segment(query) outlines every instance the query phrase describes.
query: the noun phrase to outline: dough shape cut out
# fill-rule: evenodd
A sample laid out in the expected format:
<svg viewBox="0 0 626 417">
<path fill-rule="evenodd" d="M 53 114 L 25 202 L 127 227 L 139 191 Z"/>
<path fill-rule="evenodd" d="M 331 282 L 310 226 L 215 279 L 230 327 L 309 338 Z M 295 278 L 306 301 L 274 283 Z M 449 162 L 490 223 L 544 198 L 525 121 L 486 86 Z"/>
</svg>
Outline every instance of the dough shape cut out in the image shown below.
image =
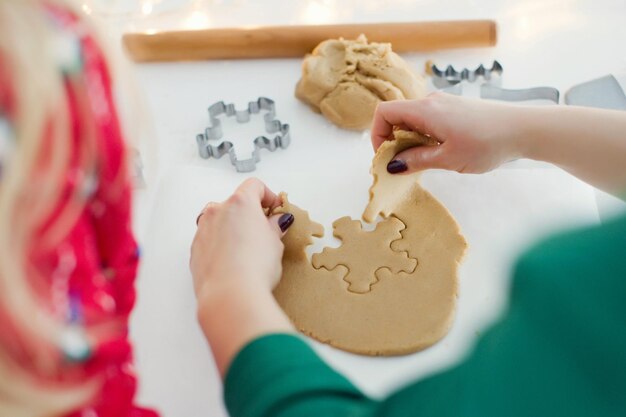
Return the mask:
<svg viewBox="0 0 626 417">
<path fill-rule="evenodd" d="M 401 230 L 407 228 L 400 220 L 394 217 L 387 218 L 378 223 L 373 231 L 364 231 L 361 222 L 345 216 L 333 222 L 333 235 L 342 240 L 342 245 L 336 248 L 325 247 L 321 253 L 317 253 L 312 256 L 313 267 L 317 269 L 324 268 L 332 270 L 341 265 L 347 268 L 347 273 L 342 279 L 349 284 L 347 290 L 354 293 L 363 294 L 372 290 L 372 286 L 378 281 L 377 274 L 380 269 L 386 269 L 395 274 L 402 272 L 413 272 L 417 264 L 417 260 L 408 257 L 407 251 L 394 251 L 391 246 L 393 242 L 402 239 Z M 352 253 L 367 253 L 372 255 L 354 262 L 350 259 Z"/>
<path fill-rule="evenodd" d="M 305 251 L 313 242 L 312 237 L 323 236 L 323 227 L 311 220 L 307 212 L 289 202 L 285 193 L 281 194 L 283 204 L 272 213 L 293 213 L 295 220 L 283 239 L 285 250 L 282 263 L 284 273 L 273 293 L 277 301 L 299 331 L 319 341 L 353 353 L 377 356 L 403 355 L 421 350 L 434 344 L 446 335 L 454 319 L 458 286 L 458 267 L 467 246 L 456 222 L 444 206 L 418 183 L 419 174 L 393 175 L 386 172 L 386 165 L 397 153 L 408 148 L 428 144 L 432 139 L 417 134 L 393 134 L 396 139 L 383 143 L 374 157 L 371 170 L 373 181 L 370 191 L 370 200 L 363 214 L 363 220 L 372 224 L 379 214 L 384 219 L 379 223 L 396 218 L 406 227 L 400 231 L 401 239 L 392 240 L 384 251 L 406 252 L 407 259 L 417 260 L 417 266 L 411 271 L 394 262 L 392 266 L 397 273 L 387 268 L 378 268 L 376 275 L 377 281 L 369 292 L 357 293 L 347 290 L 345 278 L 350 267 L 368 258 L 379 256 L 372 247 L 363 249 L 356 246 L 345 250 L 334 269 L 315 268 Z M 336 262 L 326 262 L 323 258 L 315 263 L 329 266 Z"/>
</svg>

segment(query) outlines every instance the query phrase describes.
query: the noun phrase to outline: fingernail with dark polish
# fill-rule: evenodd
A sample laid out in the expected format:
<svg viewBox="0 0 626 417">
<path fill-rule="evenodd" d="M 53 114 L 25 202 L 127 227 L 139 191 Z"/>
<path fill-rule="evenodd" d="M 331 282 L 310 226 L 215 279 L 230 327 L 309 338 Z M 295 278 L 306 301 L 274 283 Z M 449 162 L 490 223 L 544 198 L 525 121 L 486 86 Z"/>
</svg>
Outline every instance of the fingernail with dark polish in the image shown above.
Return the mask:
<svg viewBox="0 0 626 417">
<path fill-rule="evenodd" d="M 282 232 L 285 232 L 293 223 L 295 219 L 293 215 L 289 213 L 284 213 L 278 220 L 278 224 Z"/>
<path fill-rule="evenodd" d="M 401 160 L 393 160 L 387 164 L 387 171 L 392 174 L 403 172 L 407 170 L 408 168 L 405 162 Z"/>
</svg>

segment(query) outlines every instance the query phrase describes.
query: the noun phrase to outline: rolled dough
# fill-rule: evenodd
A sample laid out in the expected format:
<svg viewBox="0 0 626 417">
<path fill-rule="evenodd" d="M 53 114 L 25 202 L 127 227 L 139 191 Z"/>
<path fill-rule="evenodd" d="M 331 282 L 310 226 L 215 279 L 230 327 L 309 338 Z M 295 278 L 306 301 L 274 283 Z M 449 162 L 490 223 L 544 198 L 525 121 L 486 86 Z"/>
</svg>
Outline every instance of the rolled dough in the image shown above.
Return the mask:
<svg viewBox="0 0 626 417">
<path fill-rule="evenodd" d="M 411 135 L 396 135 L 397 139 L 385 142 L 375 155 L 371 171 L 374 178 L 370 193 L 370 201 L 363 215 L 364 220 L 371 223 L 380 214 L 383 218 L 378 227 L 385 222 L 401 222 L 405 228 L 382 226 L 387 229 L 381 236 L 379 245 L 361 245 L 353 243 L 362 239 L 362 232 L 353 219 L 340 219 L 338 228 L 342 242 L 340 257 L 335 256 L 326 268 L 314 266 L 305 253 L 305 248 L 312 243 L 312 236 L 320 237 L 324 233 L 321 225 L 311 221 L 307 212 L 290 203 L 283 193 L 283 204 L 275 213 L 289 211 L 296 219 L 284 238 L 283 276 L 274 291 L 275 298 L 295 325 L 302 333 L 343 350 L 366 355 L 401 355 L 421 350 L 437 342 L 447 333 L 453 320 L 457 294 L 457 269 L 467 245 L 455 221 L 443 205 L 419 185 L 416 174 L 404 175 L 387 174 L 386 165 L 399 151 L 428 142 L 424 138 Z M 345 278 L 351 274 L 370 274 L 352 279 L 370 284 L 369 290 L 362 292 L 350 291 L 351 282 Z M 372 259 L 381 259 L 379 268 L 362 268 L 363 263 Z M 417 266 L 412 270 L 406 265 L 407 259 L 417 260 Z M 388 259 L 390 249 L 401 255 Z M 313 258 L 324 256 L 324 251 Z M 401 238 L 393 235 L 399 231 Z"/>
</svg>

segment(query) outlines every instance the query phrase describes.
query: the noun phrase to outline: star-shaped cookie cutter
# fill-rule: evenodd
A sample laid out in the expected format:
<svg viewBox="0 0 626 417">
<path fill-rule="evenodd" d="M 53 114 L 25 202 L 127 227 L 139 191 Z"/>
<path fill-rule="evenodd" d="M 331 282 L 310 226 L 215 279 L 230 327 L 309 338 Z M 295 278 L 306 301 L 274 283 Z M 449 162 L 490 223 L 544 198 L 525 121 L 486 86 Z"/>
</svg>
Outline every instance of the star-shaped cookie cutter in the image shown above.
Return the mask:
<svg viewBox="0 0 626 417">
<path fill-rule="evenodd" d="M 211 126 L 205 129 L 205 133 L 197 135 L 196 139 L 200 156 L 205 159 L 212 158 L 220 159 L 223 155 L 228 154 L 231 162 L 238 172 L 250 172 L 255 170 L 256 163 L 260 161 L 260 149 L 267 149 L 272 152 L 279 148 L 286 149 L 289 145 L 291 140 L 290 136 L 289 125 L 281 123 L 276 117 L 274 101 L 265 97 L 261 97 L 254 101 L 248 103 L 248 108 L 244 110 L 236 110 L 234 104 L 226 104 L 222 101 L 215 103 L 208 108 Z M 262 135 L 257 137 L 253 140 L 254 148 L 251 158 L 241 160 L 237 158 L 233 143 L 225 140 L 217 146 L 211 145 L 209 141 L 223 138 L 222 126 L 218 117 L 223 114 L 229 117 L 233 115 L 238 123 L 248 123 L 252 114 L 258 114 L 262 110 L 267 111 L 264 116 L 265 128 L 268 134 L 279 133 L 271 139 Z"/>
</svg>

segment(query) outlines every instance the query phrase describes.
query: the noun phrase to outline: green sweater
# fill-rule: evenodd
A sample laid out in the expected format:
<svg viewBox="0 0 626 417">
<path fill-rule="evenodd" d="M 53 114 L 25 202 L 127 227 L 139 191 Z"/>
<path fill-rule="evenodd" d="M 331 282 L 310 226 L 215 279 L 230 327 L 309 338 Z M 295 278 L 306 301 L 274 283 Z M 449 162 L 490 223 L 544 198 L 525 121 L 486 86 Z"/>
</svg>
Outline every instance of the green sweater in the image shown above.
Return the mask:
<svg viewBox="0 0 626 417">
<path fill-rule="evenodd" d="M 298 336 L 283 334 L 264 336 L 248 344 L 235 358 L 225 380 L 225 401 L 231 417 L 429 416 L 475 416 L 480 417 L 551 416 L 626 416 L 626 217 L 602 226 L 564 234 L 541 243 L 523 256 L 516 267 L 509 308 L 500 321 L 484 334 L 469 357 L 456 367 L 406 387 L 381 401 L 370 399 L 346 379 L 328 366 Z"/>
</svg>

